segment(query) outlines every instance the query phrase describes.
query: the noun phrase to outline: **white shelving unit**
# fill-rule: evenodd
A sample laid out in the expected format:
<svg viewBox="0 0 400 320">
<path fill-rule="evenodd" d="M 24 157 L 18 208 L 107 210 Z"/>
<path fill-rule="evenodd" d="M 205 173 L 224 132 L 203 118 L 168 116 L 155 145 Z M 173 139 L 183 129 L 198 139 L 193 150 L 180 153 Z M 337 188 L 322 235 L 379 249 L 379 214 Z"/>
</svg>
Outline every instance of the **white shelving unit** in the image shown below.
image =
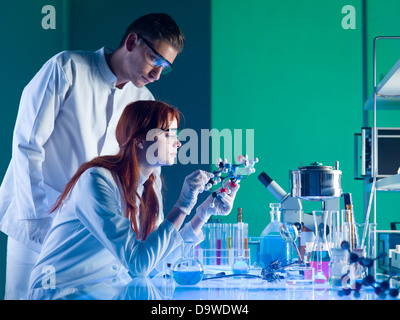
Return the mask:
<svg viewBox="0 0 400 320">
<path fill-rule="evenodd" d="M 392 191 L 397 192 L 395 191 L 400 191 L 400 174 L 397 174 L 392 176 L 384 178 L 381 179 L 376 181 L 376 191 Z M 371 192 L 372 187 L 372 183 L 371 183 L 366 186 L 365 192 Z"/>
<path fill-rule="evenodd" d="M 380 179 L 382 180 L 377 181 L 376 186 L 377 191 L 400 191 L 400 174 L 397 174 L 386 178 Z"/>
<path fill-rule="evenodd" d="M 379 84 L 376 88 L 376 110 L 400 110 L 400 59 L 391 69 L 384 78 Z M 364 110 L 374 110 L 374 97 L 372 96 L 364 103 Z M 377 38 L 382 38 L 381 36 Z M 388 38 L 393 38 L 392 36 Z"/>
<path fill-rule="evenodd" d="M 373 95 L 364 103 L 364 110 L 373 110 L 372 141 L 372 159 L 371 164 L 372 170 L 372 178 L 376 181 L 375 188 L 373 188 L 373 183 L 368 184 L 365 191 L 369 191 L 373 193 L 377 191 L 400 191 L 400 174 L 395 175 L 377 180 L 376 173 L 377 175 L 377 110 L 400 110 L 400 58 L 386 75 L 382 81 L 377 85 L 376 76 L 376 44 L 379 39 L 400 39 L 400 36 L 381 36 L 374 39 L 373 50 Z M 374 223 L 376 223 L 376 211 L 374 207 Z M 376 198 L 374 194 L 374 205 Z"/>
<path fill-rule="evenodd" d="M 369 204 L 365 216 L 365 221 L 370 222 L 370 214 L 372 210 L 373 218 L 372 223 L 376 223 L 376 195 L 377 191 L 400 191 L 400 174 L 396 174 L 388 177 L 377 179 L 377 163 L 378 159 L 377 150 L 377 110 L 400 110 L 400 60 L 395 64 L 379 84 L 377 86 L 376 75 L 376 44 L 378 40 L 385 39 L 400 39 L 400 36 L 392 37 L 381 36 L 383 37 L 375 37 L 373 45 L 373 94 L 364 104 L 364 111 L 373 111 L 372 140 L 371 169 L 373 182 L 366 185 L 364 190 L 365 194 L 370 193 Z M 385 232 L 385 230 L 376 230 L 374 237 L 374 243 L 376 246 L 376 235 L 380 232 Z"/>
</svg>

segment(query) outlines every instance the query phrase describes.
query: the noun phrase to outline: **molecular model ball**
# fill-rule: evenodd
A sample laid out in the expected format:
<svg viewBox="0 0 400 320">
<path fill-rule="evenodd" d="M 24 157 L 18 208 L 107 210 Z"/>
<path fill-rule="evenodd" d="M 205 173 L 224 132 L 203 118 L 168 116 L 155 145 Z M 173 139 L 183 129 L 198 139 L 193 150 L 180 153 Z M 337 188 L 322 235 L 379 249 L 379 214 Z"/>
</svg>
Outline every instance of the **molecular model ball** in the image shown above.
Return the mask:
<svg viewBox="0 0 400 320">
<path fill-rule="evenodd" d="M 241 155 L 237 157 L 237 162 L 234 164 L 230 164 L 226 159 L 222 160 L 221 158 L 217 159 L 216 165 L 218 169 L 212 172 L 215 176 L 209 180 L 205 187 L 205 190 L 211 190 L 214 185 L 221 184 L 221 188 L 219 190 L 212 192 L 213 200 L 209 207 L 214 207 L 216 199 L 225 197 L 226 195 L 231 193 L 231 188 L 233 188 L 242 180 L 248 177 L 250 174 L 256 172 L 254 167 L 258 160 L 258 159 L 249 160 L 247 155 Z M 230 180 L 229 184 L 226 182 Z"/>
</svg>

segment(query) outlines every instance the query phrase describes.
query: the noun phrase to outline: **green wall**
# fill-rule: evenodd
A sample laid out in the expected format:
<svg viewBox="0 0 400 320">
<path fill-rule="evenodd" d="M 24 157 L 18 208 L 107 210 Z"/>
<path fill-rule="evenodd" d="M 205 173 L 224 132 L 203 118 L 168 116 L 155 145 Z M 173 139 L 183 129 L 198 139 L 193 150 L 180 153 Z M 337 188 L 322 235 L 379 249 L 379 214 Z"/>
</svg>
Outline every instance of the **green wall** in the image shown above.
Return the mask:
<svg viewBox="0 0 400 320">
<path fill-rule="evenodd" d="M 225 128 L 255 129 L 255 155 L 260 159 L 256 173 L 243 183 L 236 202 L 236 207 L 243 207 L 245 220 L 249 223 L 249 236 L 258 236 L 269 221 L 269 203 L 277 201 L 256 178 L 259 173 L 265 171 L 286 191 L 290 193 L 289 170 L 317 161 L 332 166 L 339 161 L 342 172 L 342 191 L 352 193 L 355 207 L 356 220 L 363 222 L 364 214 L 363 181 L 354 180 L 354 149 L 353 136 L 363 125 L 363 98 L 372 92 L 372 45 L 374 36 L 399 34 L 398 14 L 400 5 L 397 1 L 376 1 L 346 0 L 326 1 L 314 0 L 300 1 L 294 0 L 272 1 L 250 0 L 245 2 L 236 0 L 214 0 L 212 7 L 212 126 L 221 130 Z M 378 195 L 378 228 L 389 229 L 389 222 L 398 220 L 399 194 L 387 193 Z M 356 29 L 346 29 L 342 28 L 342 19 L 347 15 L 342 13 L 344 5 L 353 5 L 356 11 Z M 383 74 L 400 58 L 399 50 L 382 48 L 384 62 L 381 69 Z M 400 126 L 399 117 L 393 112 L 384 119 L 394 126 Z M 320 207 L 320 203 L 303 202 L 306 213 Z M 234 221 L 237 215 L 231 215 L 225 221 Z M 367 123 L 371 124 L 371 115 L 367 113 Z M 363 53 L 367 53 L 365 62 Z"/>
<path fill-rule="evenodd" d="M 48 58 L 62 50 L 63 46 L 63 11 L 62 0 L 48 1 L 37 0 L 33 1 L 21 0 L 0 2 L 0 67 L 2 74 L 0 78 L 1 107 L 0 126 L 0 146 L 1 150 L 0 165 L 0 180 L 4 176 L 11 157 L 12 135 L 21 94 L 24 87 Z M 41 25 L 42 18 L 46 15 L 41 13 L 42 7 L 51 3 L 57 10 L 57 23 L 59 27 L 54 30 L 44 30 Z M 0 232 L 0 300 L 4 295 L 6 244 L 6 236 Z"/>
<path fill-rule="evenodd" d="M 363 125 L 363 101 L 372 91 L 372 40 L 377 35 L 400 35 L 398 19 L 400 4 L 395 0 L 284 0 L 280 1 L 264 0 L 200 0 L 196 1 L 176 0 L 129 0 L 107 1 L 81 0 L 19 0 L 0 2 L 0 35 L 2 40 L 0 54 L 2 104 L 0 122 L 1 139 L 0 176 L 4 175 L 11 156 L 12 132 L 22 89 L 47 59 L 63 49 L 78 49 L 95 50 L 104 45 L 115 48 L 126 25 L 138 16 L 150 12 L 164 11 L 171 14 L 182 28 L 187 38 L 185 50 L 176 60 L 177 70 L 150 88 L 156 97 L 177 106 L 185 113 L 185 128 L 250 129 L 255 129 L 255 155 L 260 159 L 256 173 L 243 182 L 234 207 L 244 207 L 244 218 L 250 225 L 250 236 L 258 236 L 269 221 L 268 205 L 276 200 L 256 178 L 262 170 L 267 173 L 289 193 L 289 170 L 316 161 L 332 166 L 338 160 L 343 174 L 343 190 L 353 194 L 357 220 L 363 220 L 363 181 L 353 180 L 354 160 L 353 136 Z M 378 224 L 381 229 L 388 229 L 391 221 L 398 220 L 399 195 L 394 193 L 378 193 Z M 166 210 L 173 205 L 185 175 L 199 167 L 209 169 L 209 165 L 179 166 L 165 170 L 168 196 L 166 202 Z M 390 42 L 381 46 L 378 73 L 381 78 L 399 58 L 400 45 Z M 49 3 L 57 9 L 57 29 L 43 30 L 40 23 L 43 16 L 40 9 Z M 340 12 L 344 5 L 353 5 L 356 10 L 356 30 L 344 30 L 340 24 L 344 15 Z M 6 237 L 0 233 L 0 299 L 3 295 Z M 399 113 L 385 112 L 379 113 L 378 126 L 398 126 Z M 316 203 L 305 203 L 306 211 L 314 208 Z M 234 221 L 237 214 L 233 213 L 223 221 Z M 371 113 L 367 112 L 367 124 L 371 124 Z"/>
</svg>

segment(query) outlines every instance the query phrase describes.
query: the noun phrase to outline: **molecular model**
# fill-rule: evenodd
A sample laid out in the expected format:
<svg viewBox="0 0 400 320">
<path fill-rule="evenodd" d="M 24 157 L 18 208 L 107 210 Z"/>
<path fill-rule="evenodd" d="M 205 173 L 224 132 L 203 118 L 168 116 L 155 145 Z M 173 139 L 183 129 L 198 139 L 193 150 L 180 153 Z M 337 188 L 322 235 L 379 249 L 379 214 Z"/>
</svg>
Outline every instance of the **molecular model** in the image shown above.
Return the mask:
<svg viewBox="0 0 400 320">
<path fill-rule="evenodd" d="M 209 207 L 215 207 L 215 200 L 224 197 L 231 192 L 231 188 L 234 188 L 240 180 L 247 178 L 250 174 L 255 172 L 254 166 L 258 161 L 257 157 L 253 160 L 249 160 L 247 155 L 241 156 L 238 156 L 236 164 L 230 164 L 226 159 L 222 160 L 221 158 L 217 159 L 216 165 L 218 169 L 212 172 L 215 176 L 209 180 L 205 187 L 205 190 L 211 190 L 211 188 L 219 183 L 221 184 L 221 188 L 219 190 L 212 192 L 213 200 Z M 230 178 L 230 183 L 226 186 L 226 180 Z M 225 174 L 225 176 L 221 175 Z"/>
</svg>

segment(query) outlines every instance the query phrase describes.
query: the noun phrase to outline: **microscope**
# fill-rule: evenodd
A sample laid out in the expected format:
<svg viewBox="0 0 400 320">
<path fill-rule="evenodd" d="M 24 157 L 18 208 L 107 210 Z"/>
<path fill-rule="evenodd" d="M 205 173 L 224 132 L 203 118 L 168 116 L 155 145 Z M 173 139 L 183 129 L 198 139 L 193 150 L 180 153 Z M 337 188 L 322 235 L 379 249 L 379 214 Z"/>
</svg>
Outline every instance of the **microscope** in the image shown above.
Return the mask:
<svg viewBox="0 0 400 320">
<path fill-rule="evenodd" d="M 282 223 L 292 223 L 300 230 L 303 225 L 314 232 L 315 227 L 312 213 L 304 213 L 303 208 L 302 201 L 309 201 L 320 202 L 321 206 L 319 210 L 336 211 L 340 211 L 340 198 L 342 197 L 341 180 L 341 173 L 338 161 L 335 162 L 335 167 L 325 166 L 320 163 L 315 162 L 307 166 L 301 166 L 295 170 L 290 170 L 291 190 L 290 194 L 284 190 L 267 174 L 263 172 L 257 177 L 272 195 L 278 200 L 281 205 L 282 219 Z"/>
</svg>

